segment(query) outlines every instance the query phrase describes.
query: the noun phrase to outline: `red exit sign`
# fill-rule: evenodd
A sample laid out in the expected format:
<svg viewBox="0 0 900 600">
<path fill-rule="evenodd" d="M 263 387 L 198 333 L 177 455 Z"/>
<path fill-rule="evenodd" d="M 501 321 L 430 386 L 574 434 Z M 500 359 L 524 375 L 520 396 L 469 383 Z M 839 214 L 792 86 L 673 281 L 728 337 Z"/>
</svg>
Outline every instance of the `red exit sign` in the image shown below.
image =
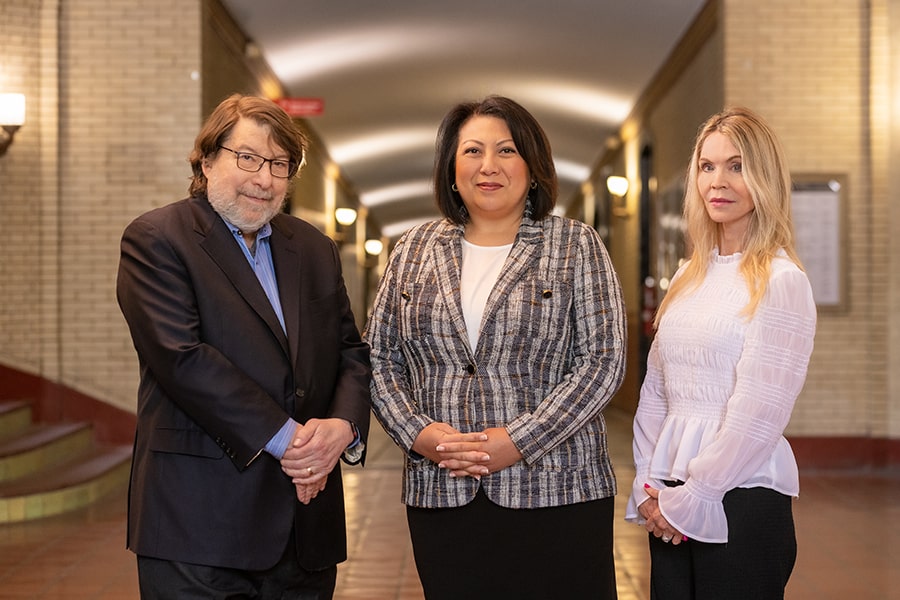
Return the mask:
<svg viewBox="0 0 900 600">
<path fill-rule="evenodd" d="M 289 97 L 277 99 L 275 102 L 285 110 L 291 117 L 299 117 L 318 116 L 324 113 L 324 101 L 320 98 Z"/>
</svg>

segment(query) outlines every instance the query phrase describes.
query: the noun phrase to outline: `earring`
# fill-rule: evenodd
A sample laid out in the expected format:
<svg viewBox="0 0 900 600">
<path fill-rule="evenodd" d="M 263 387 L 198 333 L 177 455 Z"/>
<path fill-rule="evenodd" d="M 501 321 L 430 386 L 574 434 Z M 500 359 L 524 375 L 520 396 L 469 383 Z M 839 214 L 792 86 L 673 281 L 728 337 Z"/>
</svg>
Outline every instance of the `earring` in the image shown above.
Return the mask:
<svg viewBox="0 0 900 600">
<path fill-rule="evenodd" d="M 459 191 L 457 186 L 454 182 L 451 186 L 452 191 L 457 192 Z"/>
<path fill-rule="evenodd" d="M 538 184 L 536 180 L 532 180 L 530 185 L 531 189 L 537 189 Z"/>
</svg>

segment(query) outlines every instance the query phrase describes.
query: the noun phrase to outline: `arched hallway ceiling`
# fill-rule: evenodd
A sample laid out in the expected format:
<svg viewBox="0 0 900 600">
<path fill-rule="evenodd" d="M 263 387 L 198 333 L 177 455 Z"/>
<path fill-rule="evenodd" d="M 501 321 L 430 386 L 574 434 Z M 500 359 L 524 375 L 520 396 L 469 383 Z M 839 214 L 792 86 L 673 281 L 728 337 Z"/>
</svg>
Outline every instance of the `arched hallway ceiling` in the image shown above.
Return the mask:
<svg viewBox="0 0 900 600">
<path fill-rule="evenodd" d="M 441 118 L 454 103 L 496 93 L 518 100 L 540 120 L 551 142 L 560 178 L 560 204 L 567 204 L 601 154 L 608 137 L 615 133 L 639 96 L 703 6 L 706 0 L 453 0 L 317 1 L 309 0 L 221 0 L 293 97 L 322 98 L 324 113 L 308 120 L 387 236 L 392 237 L 413 223 L 438 216 L 430 190 L 434 137 Z"/>
</svg>

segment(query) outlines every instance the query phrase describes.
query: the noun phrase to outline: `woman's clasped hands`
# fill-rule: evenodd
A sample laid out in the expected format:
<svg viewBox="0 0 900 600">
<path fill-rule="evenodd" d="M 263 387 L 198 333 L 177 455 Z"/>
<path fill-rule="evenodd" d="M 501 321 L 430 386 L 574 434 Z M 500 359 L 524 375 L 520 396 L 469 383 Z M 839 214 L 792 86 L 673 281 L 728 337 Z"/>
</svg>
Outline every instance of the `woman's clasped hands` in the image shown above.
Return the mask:
<svg viewBox="0 0 900 600">
<path fill-rule="evenodd" d="M 428 425 L 420 433 L 411 449 L 436 463 L 441 469 L 448 469 L 450 478 L 463 477 L 472 477 L 477 479 L 510 466 L 522 458 L 521 454 L 511 440 L 505 428 L 489 428 L 479 432 L 462 433 L 446 423 L 437 422 Z"/>
<path fill-rule="evenodd" d="M 644 488 L 649 498 L 638 506 L 638 511 L 645 520 L 645 527 L 647 531 L 665 543 L 671 543 L 677 546 L 688 538 L 672 526 L 662 514 L 660 510 L 658 501 L 659 491 L 648 484 L 644 484 Z"/>
</svg>

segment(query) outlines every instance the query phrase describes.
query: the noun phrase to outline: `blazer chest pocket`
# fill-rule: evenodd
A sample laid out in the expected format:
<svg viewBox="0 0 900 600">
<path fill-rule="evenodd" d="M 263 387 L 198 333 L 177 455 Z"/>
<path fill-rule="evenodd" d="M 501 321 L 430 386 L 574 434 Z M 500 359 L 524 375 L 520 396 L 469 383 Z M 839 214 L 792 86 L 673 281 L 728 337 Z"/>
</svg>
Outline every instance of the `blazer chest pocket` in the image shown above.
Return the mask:
<svg viewBox="0 0 900 600">
<path fill-rule="evenodd" d="M 521 339 L 534 339 L 558 341 L 572 325 L 570 321 L 573 314 L 571 285 L 567 282 L 544 279 L 534 279 L 519 282 L 510 289 L 507 297 L 501 300 L 497 310 L 492 317 L 495 330 L 498 334 L 505 336 L 515 336 Z"/>
<path fill-rule="evenodd" d="M 440 289 L 436 282 L 406 284 L 399 292 L 398 296 L 400 305 L 398 310 L 399 318 L 399 331 L 401 340 L 407 342 L 432 337 L 436 334 L 448 334 L 453 332 L 452 325 L 452 320 L 447 309 L 447 301 L 442 297 Z"/>
</svg>

